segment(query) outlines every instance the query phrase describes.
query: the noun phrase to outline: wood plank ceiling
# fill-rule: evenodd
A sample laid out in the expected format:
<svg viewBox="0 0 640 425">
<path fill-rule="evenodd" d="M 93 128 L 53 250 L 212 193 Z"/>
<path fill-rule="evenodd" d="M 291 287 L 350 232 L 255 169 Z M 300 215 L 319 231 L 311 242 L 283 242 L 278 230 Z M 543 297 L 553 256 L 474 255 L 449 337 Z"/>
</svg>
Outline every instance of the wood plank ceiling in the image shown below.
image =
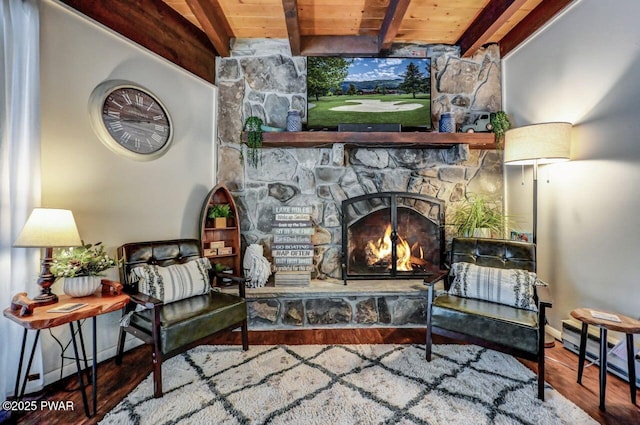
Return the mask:
<svg viewBox="0 0 640 425">
<path fill-rule="evenodd" d="M 356 55 L 369 56 L 384 55 L 392 45 L 411 43 L 459 45 L 463 56 L 470 56 L 481 46 L 490 43 L 498 43 L 503 57 L 569 4 L 573 0 L 136 0 L 100 0 L 88 2 L 81 0 L 60 0 L 72 7 L 202 77 L 211 80 L 200 70 L 195 71 L 187 66 L 184 49 L 193 50 L 199 59 L 209 51 L 215 56 L 229 56 L 232 38 L 288 38 L 293 55 Z"/>
</svg>

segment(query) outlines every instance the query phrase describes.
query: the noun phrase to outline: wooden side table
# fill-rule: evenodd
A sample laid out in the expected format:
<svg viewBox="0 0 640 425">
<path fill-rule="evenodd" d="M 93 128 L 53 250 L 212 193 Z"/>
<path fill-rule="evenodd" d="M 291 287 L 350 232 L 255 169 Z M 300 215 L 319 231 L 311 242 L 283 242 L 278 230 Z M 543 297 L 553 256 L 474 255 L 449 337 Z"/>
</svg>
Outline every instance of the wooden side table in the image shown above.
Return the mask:
<svg viewBox="0 0 640 425">
<path fill-rule="evenodd" d="M 60 295 L 58 303 L 35 308 L 33 314 L 28 316 L 19 316 L 19 311 L 12 311 L 9 307 L 3 311 L 3 315 L 24 328 L 23 337 L 14 393 L 19 401 L 24 395 L 27 378 L 29 374 L 39 336 L 41 330 L 51 328 L 69 323 L 75 357 L 76 367 L 86 415 L 88 417 L 95 415 L 97 407 L 97 373 L 96 320 L 97 316 L 124 308 L 129 301 L 129 296 L 125 294 L 113 295 L 98 293 L 90 296 L 77 298 L 73 298 L 66 295 Z M 93 318 L 92 369 L 92 379 L 93 413 L 90 413 L 82 372 L 75 333 L 79 333 L 84 352 L 84 346 L 80 324 L 79 322 L 75 331 L 73 323 L 86 318 Z M 28 329 L 37 331 L 31 350 L 20 393 L 18 392 L 24 357 Z M 47 311 L 68 303 L 86 303 L 87 305 L 77 310 L 66 313 L 51 313 Z"/>
<path fill-rule="evenodd" d="M 599 381 L 600 403 L 599 408 L 605 411 L 605 395 L 607 371 L 607 331 L 610 330 L 621 332 L 626 335 L 628 372 L 631 400 L 633 404 L 636 404 L 636 379 L 634 355 L 634 347 L 633 334 L 640 334 L 640 321 L 626 316 L 615 313 L 604 312 L 597 310 L 592 310 L 598 312 L 617 316 L 620 320 L 620 322 L 595 317 L 591 314 L 592 309 L 583 308 L 579 308 L 574 310 L 570 313 L 572 317 L 582 322 L 579 355 L 578 377 L 577 381 L 580 385 L 584 368 L 586 349 L 588 325 L 592 325 L 600 328 L 600 360 Z"/>
</svg>

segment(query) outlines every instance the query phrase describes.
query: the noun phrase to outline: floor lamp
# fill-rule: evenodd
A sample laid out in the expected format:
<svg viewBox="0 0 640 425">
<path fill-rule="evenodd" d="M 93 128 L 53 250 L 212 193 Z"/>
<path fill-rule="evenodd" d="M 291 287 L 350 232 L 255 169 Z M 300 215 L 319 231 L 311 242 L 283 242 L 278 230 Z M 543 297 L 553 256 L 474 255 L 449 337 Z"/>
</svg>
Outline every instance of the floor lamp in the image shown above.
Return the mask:
<svg viewBox="0 0 640 425">
<path fill-rule="evenodd" d="M 571 128 L 573 124 L 564 122 L 554 122 L 536 124 L 515 128 L 505 132 L 504 164 L 509 165 L 533 165 L 533 209 L 532 242 L 537 244 L 537 237 L 538 165 L 567 161 L 570 159 Z M 545 347 L 554 347 L 554 338 L 546 332 L 545 337 Z"/>
<path fill-rule="evenodd" d="M 537 243 L 537 237 L 538 165 L 567 161 L 570 159 L 571 123 L 561 122 L 535 124 L 516 128 L 505 132 L 504 164 L 509 165 L 533 165 L 533 220 L 532 231 L 533 243 Z"/>
</svg>

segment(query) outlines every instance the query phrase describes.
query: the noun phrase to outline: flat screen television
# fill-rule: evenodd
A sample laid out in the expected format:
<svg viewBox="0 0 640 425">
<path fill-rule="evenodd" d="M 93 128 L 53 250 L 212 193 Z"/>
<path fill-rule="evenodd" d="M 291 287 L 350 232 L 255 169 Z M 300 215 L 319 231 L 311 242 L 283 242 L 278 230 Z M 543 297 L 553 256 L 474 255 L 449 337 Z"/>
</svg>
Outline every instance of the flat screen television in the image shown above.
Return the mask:
<svg viewBox="0 0 640 425">
<path fill-rule="evenodd" d="M 354 124 L 383 126 L 389 124 L 399 124 L 402 131 L 425 131 L 431 128 L 430 62 L 429 58 L 351 58 L 329 57 L 308 57 L 307 68 L 307 129 L 312 130 L 337 130 L 339 126 L 353 127 Z"/>
</svg>

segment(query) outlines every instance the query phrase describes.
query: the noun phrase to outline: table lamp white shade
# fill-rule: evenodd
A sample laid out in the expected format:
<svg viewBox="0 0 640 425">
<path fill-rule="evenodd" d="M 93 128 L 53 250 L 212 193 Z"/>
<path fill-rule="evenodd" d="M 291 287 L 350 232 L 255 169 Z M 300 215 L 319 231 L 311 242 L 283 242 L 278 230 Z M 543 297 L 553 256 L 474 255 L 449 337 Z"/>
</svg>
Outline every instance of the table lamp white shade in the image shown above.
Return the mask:
<svg viewBox="0 0 640 425">
<path fill-rule="evenodd" d="M 62 209 L 35 208 L 32 212 L 24 226 L 20 234 L 13 244 L 16 247 L 62 247 L 81 246 L 82 242 L 71 211 Z"/>
<path fill-rule="evenodd" d="M 504 161 L 506 165 L 520 165 L 543 164 L 570 160 L 571 132 L 572 124 L 565 122 L 553 122 L 551 123 L 543 123 L 530 125 L 511 129 L 505 132 L 505 138 Z"/>
</svg>

